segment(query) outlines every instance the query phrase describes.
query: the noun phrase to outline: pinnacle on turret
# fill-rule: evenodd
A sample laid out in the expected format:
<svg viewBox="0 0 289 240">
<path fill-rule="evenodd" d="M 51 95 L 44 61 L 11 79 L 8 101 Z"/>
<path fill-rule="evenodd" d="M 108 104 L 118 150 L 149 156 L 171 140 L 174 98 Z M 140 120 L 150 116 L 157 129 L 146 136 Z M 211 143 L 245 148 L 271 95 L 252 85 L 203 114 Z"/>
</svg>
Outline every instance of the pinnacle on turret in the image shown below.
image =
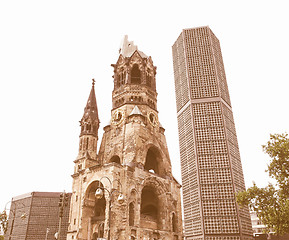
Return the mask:
<svg viewBox="0 0 289 240">
<path fill-rule="evenodd" d="M 83 119 L 86 119 L 90 117 L 92 121 L 96 120 L 99 121 L 98 114 L 98 110 L 96 100 L 94 85 L 95 85 L 95 81 L 96 80 L 92 79 L 92 86 L 90 94 L 85 108 L 84 111 Z"/>
<path fill-rule="evenodd" d="M 97 134 L 99 126 L 100 121 L 99 121 L 97 104 L 96 101 L 95 90 L 94 85 L 95 87 L 95 81 L 96 80 L 92 79 L 92 86 L 88 100 L 85 108 L 84 109 L 84 113 L 82 118 L 80 122 L 81 126 L 81 135 L 88 134 L 97 136 Z"/>
</svg>

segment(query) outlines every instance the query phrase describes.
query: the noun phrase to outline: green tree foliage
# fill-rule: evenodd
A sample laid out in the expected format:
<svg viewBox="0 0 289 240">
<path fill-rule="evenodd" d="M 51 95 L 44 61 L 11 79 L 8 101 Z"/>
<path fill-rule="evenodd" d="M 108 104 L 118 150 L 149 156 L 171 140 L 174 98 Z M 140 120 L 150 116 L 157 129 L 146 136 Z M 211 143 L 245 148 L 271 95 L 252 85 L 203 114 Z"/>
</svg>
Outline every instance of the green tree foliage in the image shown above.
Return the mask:
<svg viewBox="0 0 289 240">
<path fill-rule="evenodd" d="M 274 135 L 270 135 L 270 141 L 267 142 L 267 145 L 262 146 L 264 151 L 271 157 L 271 161 L 268 167 L 269 176 L 275 179 L 276 179 L 278 185 L 280 189 L 282 194 L 283 194 L 287 197 L 289 197 L 289 143 L 288 134 L 276 134 Z"/>
<path fill-rule="evenodd" d="M 270 139 L 267 144 L 262 146 L 264 152 L 268 154 L 271 158 L 268 169 L 269 176 L 276 180 L 276 186 L 269 183 L 267 187 L 263 188 L 257 187 L 255 183 L 245 191 L 237 193 L 236 198 L 239 205 L 244 206 L 249 206 L 251 210 L 256 211 L 257 215 L 266 226 L 267 224 L 268 230 L 273 229 L 277 235 L 281 235 L 285 233 L 289 233 L 289 141 L 288 134 L 271 134 Z"/>
<path fill-rule="evenodd" d="M 5 210 L 1 213 L 0 214 L 0 227 L 4 232 L 5 233 L 6 233 L 8 226 L 8 217 Z M 1 237 L 0 239 L 1 240 Z"/>
</svg>

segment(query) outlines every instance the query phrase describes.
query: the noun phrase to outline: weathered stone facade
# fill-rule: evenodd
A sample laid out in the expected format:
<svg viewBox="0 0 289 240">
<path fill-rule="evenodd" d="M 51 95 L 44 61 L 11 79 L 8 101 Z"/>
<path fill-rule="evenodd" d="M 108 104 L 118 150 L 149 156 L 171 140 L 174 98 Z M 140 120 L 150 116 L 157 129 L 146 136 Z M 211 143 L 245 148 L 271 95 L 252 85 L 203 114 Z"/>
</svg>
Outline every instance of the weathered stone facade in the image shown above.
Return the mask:
<svg viewBox="0 0 289 240">
<path fill-rule="evenodd" d="M 175 240 L 182 239 L 182 220 L 180 190 L 181 186 L 172 175 L 170 159 L 164 134 L 165 130 L 158 121 L 157 96 L 155 80 L 156 70 L 151 58 L 142 53 L 132 42 L 128 42 L 126 37 L 123 43 L 117 63 L 112 65 L 114 69 L 114 89 L 112 94 L 113 108 L 111 112 L 111 123 L 104 127 L 104 133 L 98 154 L 96 150 L 99 122 L 93 85 L 81 123 L 81 129 L 79 154 L 75 163 L 75 170 L 73 175 L 73 193 L 71 202 L 70 221 L 67 239 L 91 240 L 99 238 L 124 240 L 131 239 L 158 239 Z M 105 193 L 100 200 L 97 194 L 99 188 Z M 124 202 L 117 201 L 120 194 L 124 195 Z"/>
</svg>

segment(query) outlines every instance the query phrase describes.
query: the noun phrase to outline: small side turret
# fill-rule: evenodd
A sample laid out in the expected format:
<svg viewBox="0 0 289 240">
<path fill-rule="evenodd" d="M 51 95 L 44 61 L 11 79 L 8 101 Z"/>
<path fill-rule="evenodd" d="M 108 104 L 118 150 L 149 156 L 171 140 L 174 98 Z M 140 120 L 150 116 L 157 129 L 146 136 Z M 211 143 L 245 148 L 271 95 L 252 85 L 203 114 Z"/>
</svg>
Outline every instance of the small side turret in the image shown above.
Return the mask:
<svg viewBox="0 0 289 240">
<path fill-rule="evenodd" d="M 99 122 L 97 103 L 96 104 L 95 88 L 94 90 L 95 81 L 96 80 L 92 79 L 92 86 L 90 94 L 85 108 L 84 109 L 84 113 L 82 118 L 80 122 L 81 129 L 79 147 L 79 153 L 78 158 L 85 156 L 90 156 L 91 159 L 96 160 L 97 150 L 98 132 L 100 121 Z"/>
</svg>

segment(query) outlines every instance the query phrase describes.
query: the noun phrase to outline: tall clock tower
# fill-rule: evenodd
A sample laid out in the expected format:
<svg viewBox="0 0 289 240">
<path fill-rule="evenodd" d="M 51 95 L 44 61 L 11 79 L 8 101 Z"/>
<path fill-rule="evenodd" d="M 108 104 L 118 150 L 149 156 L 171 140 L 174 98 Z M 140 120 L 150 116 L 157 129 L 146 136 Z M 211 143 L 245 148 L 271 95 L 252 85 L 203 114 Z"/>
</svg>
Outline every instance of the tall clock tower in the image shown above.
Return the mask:
<svg viewBox="0 0 289 240">
<path fill-rule="evenodd" d="M 75 164 L 73 179 L 73 194 L 71 199 L 70 222 L 67 239 L 90 240 L 98 239 L 119 240 L 135 239 L 158 240 L 182 240 L 182 220 L 180 191 L 181 185 L 172 177 L 171 163 L 164 134 L 165 130 L 158 119 L 156 83 L 156 69 L 151 58 L 147 56 L 125 37 L 119 51 L 119 57 L 116 64 L 112 64 L 114 71 L 114 88 L 112 94 L 111 122 L 105 127 L 99 151 L 96 150 L 98 135 L 99 120 L 93 82 L 93 84 L 83 117 L 80 122 L 81 128 L 79 151 Z"/>
</svg>

